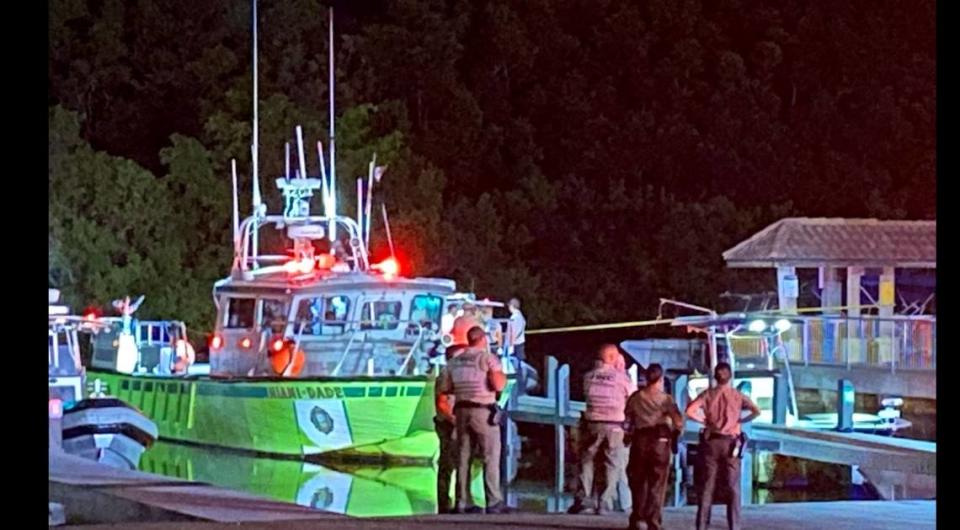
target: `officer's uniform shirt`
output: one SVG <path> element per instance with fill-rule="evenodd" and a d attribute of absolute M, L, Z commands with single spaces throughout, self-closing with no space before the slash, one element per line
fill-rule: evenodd
<path fill-rule="evenodd" d="M 635 390 L 635 386 L 624 371 L 609 365 L 601 365 L 586 374 L 584 380 L 584 391 L 586 398 L 586 410 L 583 417 L 588 421 L 623 422 L 625 418 L 624 412 L 627 399 Z"/>
<path fill-rule="evenodd" d="M 437 391 L 443 393 L 453 393 L 457 402 L 468 402 L 485 405 L 496 403 L 496 392 L 491 389 L 488 378 L 489 372 L 501 372 L 502 368 L 499 359 L 483 349 L 469 348 L 462 353 L 450 360 L 440 376 L 438 383 Z"/>
<path fill-rule="evenodd" d="M 679 410 L 674 399 L 670 394 L 660 391 L 648 391 L 641 390 L 634 393 L 629 399 L 626 406 L 626 416 L 635 429 L 641 429 L 671 424 L 670 413 L 673 412 L 679 415 Z"/>
<path fill-rule="evenodd" d="M 728 436 L 738 436 L 741 432 L 740 419 L 742 415 L 740 411 L 755 409 L 756 405 L 746 396 L 730 384 L 726 384 L 705 390 L 694 401 L 691 406 L 700 401 L 705 419 L 704 423 L 708 432 Z"/>

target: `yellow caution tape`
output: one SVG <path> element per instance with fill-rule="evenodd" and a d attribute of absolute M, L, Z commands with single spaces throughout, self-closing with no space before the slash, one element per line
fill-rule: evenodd
<path fill-rule="evenodd" d="M 622 322 L 577 326 L 573 326 L 527 330 L 526 334 L 532 335 L 564 332 L 587 331 L 661 325 L 672 325 L 675 319 L 665 319 L 661 318 L 651 320 Z M 840 306 L 824 308 L 819 307 L 801 308 L 796 310 L 797 314 L 802 313 L 845 310 L 852 309 L 858 309 L 862 310 L 876 308 L 880 307 L 875 305 L 862 305 L 860 306 Z M 785 314 L 778 309 L 772 309 L 761 311 L 752 311 L 747 314 L 751 315 L 772 313 Z"/>
<path fill-rule="evenodd" d="M 655 319 L 653 320 L 624 322 L 601 324 L 538 329 L 526 331 L 526 334 L 541 334 L 578 331 L 600 330 L 607 329 L 661 325 L 673 324 L 673 319 Z"/>

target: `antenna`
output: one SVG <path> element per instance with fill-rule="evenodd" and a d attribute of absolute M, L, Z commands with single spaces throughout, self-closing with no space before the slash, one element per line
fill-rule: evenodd
<path fill-rule="evenodd" d="M 368 182 L 365 215 L 364 217 L 366 225 L 365 229 L 364 238 L 366 247 L 369 249 L 370 230 L 372 218 L 371 212 L 372 206 L 372 195 L 374 175 L 376 165 L 376 153 L 374 153 L 372 161 L 370 163 L 368 173 Z"/>
<path fill-rule="evenodd" d="M 330 200 L 330 193 L 322 146 L 322 142 L 318 141 L 317 146 L 318 156 L 320 165 L 321 191 L 321 195 L 324 208 L 324 215 L 331 215 Z"/>
<path fill-rule="evenodd" d="M 254 213 L 258 215 L 261 198 L 259 186 L 258 159 L 258 146 L 259 142 L 258 119 L 258 73 L 257 66 L 258 62 L 257 43 L 257 0 L 253 0 L 252 7 L 253 40 L 252 47 L 253 73 L 253 127 L 252 158 L 253 192 L 253 205 Z"/>
<path fill-rule="evenodd" d="M 252 156 L 252 172 L 253 182 L 252 199 L 253 213 L 258 219 L 261 213 L 261 198 L 259 184 L 258 161 L 258 146 L 259 142 L 258 121 L 258 77 L 257 66 L 258 62 L 257 45 L 257 0 L 252 0 L 252 24 L 253 28 L 252 51 L 253 70 L 252 74 L 253 80 L 253 141 L 251 146 Z M 258 256 L 259 223 L 255 221 L 252 237 L 252 253 L 254 257 Z M 257 269 L 257 260 L 254 258 L 253 267 Z"/>
<path fill-rule="evenodd" d="M 299 164 L 299 178 L 306 178 L 306 173 L 305 154 L 303 144 L 302 128 L 299 124 L 296 127 L 297 144 Z"/>
<path fill-rule="evenodd" d="M 364 224 L 363 215 L 363 178 L 358 176 L 357 181 L 357 223 L 360 228 L 361 232 L 360 237 L 363 238 L 363 228 Z"/>
<path fill-rule="evenodd" d="M 395 251 L 390 228 L 386 208 L 384 203 L 381 203 L 383 217 L 387 236 L 390 249 L 391 255 L 395 260 Z"/>
<path fill-rule="evenodd" d="M 238 183 L 236 163 L 236 159 L 231 159 L 232 175 L 232 195 L 233 201 L 232 205 L 233 207 L 232 211 L 233 217 L 232 216 L 233 224 L 233 235 L 234 245 L 236 246 L 239 235 L 239 219 L 238 196 Z"/>
<path fill-rule="evenodd" d="M 286 141 L 285 146 L 285 179 L 288 180 L 290 179 L 290 170 L 291 172 L 290 163 L 290 143 Z"/>
<path fill-rule="evenodd" d="M 336 169 L 335 164 L 336 160 L 335 155 L 335 111 L 334 107 L 335 95 L 334 47 L 334 19 L 333 4 L 331 3 L 328 8 L 329 16 L 329 29 L 328 33 L 329 45 L 329 64 L 328 68 L 329 72 L 329 125 L 330 147 L 330 182 L 328 188 L 330 210 L 327 214 L 330 219 L 328 228 L 330 242 L 336 241 L 336 223 L 334 218 L 336 211 Z"/>

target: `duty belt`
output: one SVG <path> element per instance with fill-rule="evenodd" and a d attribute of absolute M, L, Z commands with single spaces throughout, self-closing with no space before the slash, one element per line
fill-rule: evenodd
<path fill-rule="evenodd" d="M 484 404 L 474 402 L 466 401 L 457 401 L 454 406 L 454 410 L 463 408 L 467 409 L 488 408 L 492 406 L 496 405 L 496 403 L 492 403 Z"/>
<path fill-rule="evenodd" d="M 605 424 L 619 426 L 623 427 L 624 421 L 602 420 L 597 420 L 583 419 L 584 422 L 594 424 Z"/>

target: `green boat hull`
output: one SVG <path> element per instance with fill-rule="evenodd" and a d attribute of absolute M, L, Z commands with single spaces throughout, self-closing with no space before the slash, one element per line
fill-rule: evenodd
<path fill-rule="evenodd" d="M 108 393 L 138 408 L 156 423 L 162 439 L 269 454 L 307 458 L 320 455 L 339 459 L 388 462 L 427 462 L 435 460 L 440 446 L 434 431 L 434 377 L 362 378 L 332 378 L 305 380 L 271 379 L 222 380 L 203 377 L 176 378 L 141 375 L 135 376 L 88 369 L 87 382 L 105 384 Z M 504 402 L 515 384 L 512 377 L 503 395 Z"/>

